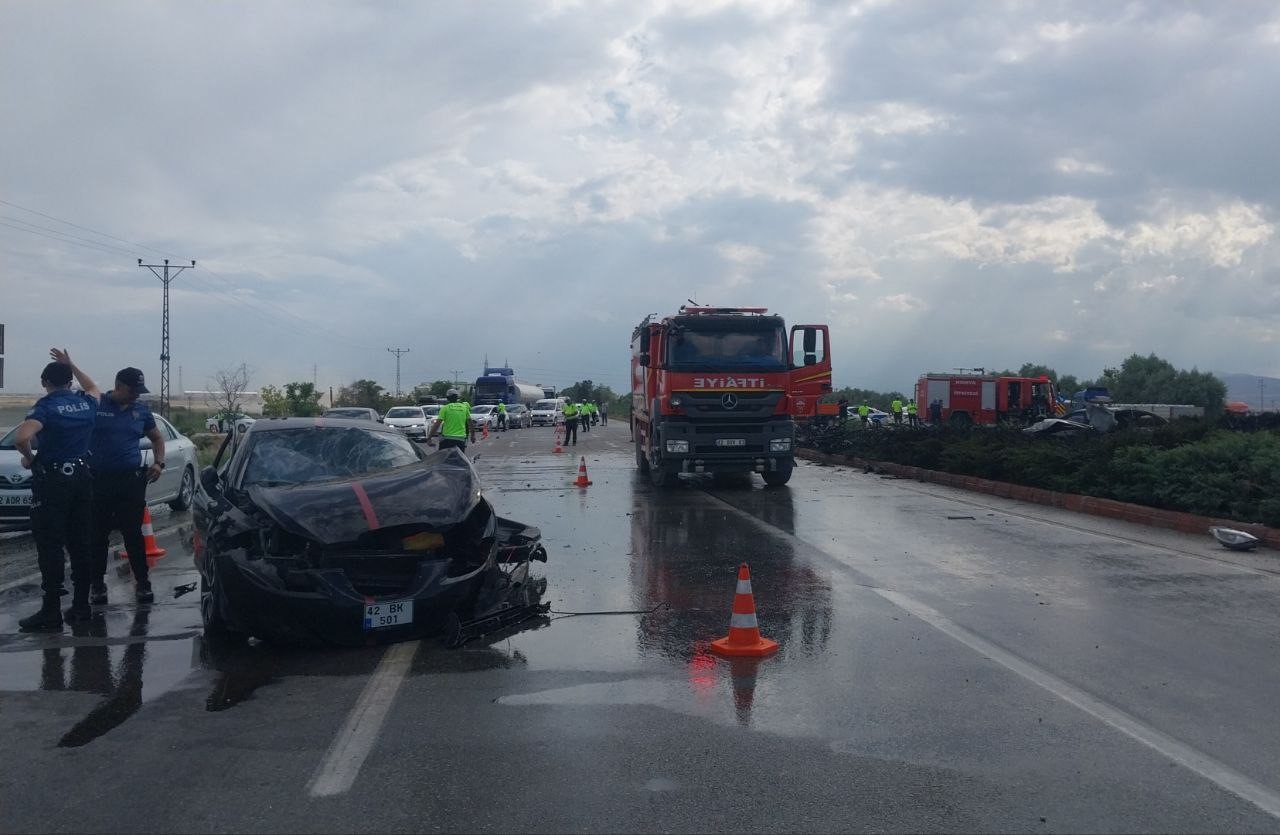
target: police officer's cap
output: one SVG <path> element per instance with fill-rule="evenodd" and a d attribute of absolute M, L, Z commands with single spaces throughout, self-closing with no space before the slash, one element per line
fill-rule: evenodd
<path fill-rule="evenodd" d="M 446 397 L 450 399 L 455 399 L 459 397 L 459 390 L 450 388 L 446 393 Z"/>
<path fill-rule="evenodd" d="M 69 385 L 72 378 L 72 371 L 69 365 L 58 362 L 50 362 L 45 367 L 41 375 L 41 379 L 42 383 L 59 387 Z"/>
<path fill-rule="evenodd" d="M 133 367 L 126 367 L 116 374 L 116 382 L 125 385 L 135 394 L 145 394 L 150 392 L 145 385 L 145 381 L 143 373 L 140 369 Z"/>

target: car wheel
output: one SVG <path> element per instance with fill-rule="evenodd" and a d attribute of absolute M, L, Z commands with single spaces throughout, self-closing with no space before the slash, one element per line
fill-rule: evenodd
<path fill-rule="evenodd" d="M 216 586 L 216 568 L 210 572 L 208 579 L 201 571 L 200 586 L 200 610 L 206 636 L 215 639 L 229 641 L 242 641 L 249 637 L 228 627 L 222 616 L 222 595 L 220 586 Z"/>
<path fill-rule="evenodd" d="M 635 438 L 635 454 L 637 467 L 641 474 L 649 473 L 650 465 L 644 450 L 641 444 L 639 437 Z"/>
<path fill-rule="evenodd" d="M 777 470 L 771 471 L 766 470 L 761 474 L 767 486 L 774 487 L 786 485 L 792 476 L 794 465 L 789 462 L 784 464 L 780 464 Z"/>
<path fill-rule="evenodd" d="M 169 502 L 169 507 L 175 511 L 184 511 L 190 507 L 194 489 L 194 483 L 195 477 L 193 468 L 188 465 L 184 470 L 178 494 L 173 500 Z"/>

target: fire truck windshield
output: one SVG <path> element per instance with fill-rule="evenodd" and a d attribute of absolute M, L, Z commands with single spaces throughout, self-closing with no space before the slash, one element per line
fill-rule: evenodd
<path fill-rule="evenodd" d="M 783 370 L 787 368 L 786 340 L 782 328 L 728 330 L 720 329 L 696 330 L 687 326 L 676 330 L 671 334 L 668 361 L 672 369 L 693 370 L 735 368 L 763 370 Z"/>

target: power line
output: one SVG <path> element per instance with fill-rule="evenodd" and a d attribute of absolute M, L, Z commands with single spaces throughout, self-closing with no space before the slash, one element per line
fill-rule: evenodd
<path fill-rule="evenodd" d="M 10 224 L 0 221 L 0 226 L 6 227 L 63 243 L 84 247 L 100 252 L 108 254 L 114 254 L 114 252 L 105 245 L 81 243 L 61 237 Z"/>

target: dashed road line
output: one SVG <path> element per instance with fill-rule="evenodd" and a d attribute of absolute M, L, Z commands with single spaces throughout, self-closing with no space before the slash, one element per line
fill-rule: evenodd
<path fill-rule="evenodd" d="M 374 744 L 419 646 L 420 640 L 392 645 L 385 653 L 346 720 L 308 784 L 308 793 L 314 797 L 334 796 L 350 789 Z"/>
<path fill-rule="evenodd" d="M 1280 818 L 1280 794 L 1200 750 L 1145 723 L 1118 707 L 1114 706 L 956 623 L 931 607 L 902 593 L 875 585 L 873 578 L 799 537 L 765 522 L 712 493 L 703 493 L 760 529 L 786 540 L 804 551 L 816 552 L 833 561 L 845 571 L 866 582 L 861 583 L 882 598 L 999 665 L 1192 772 L 1256 806 L 1273 817 Z"/>

